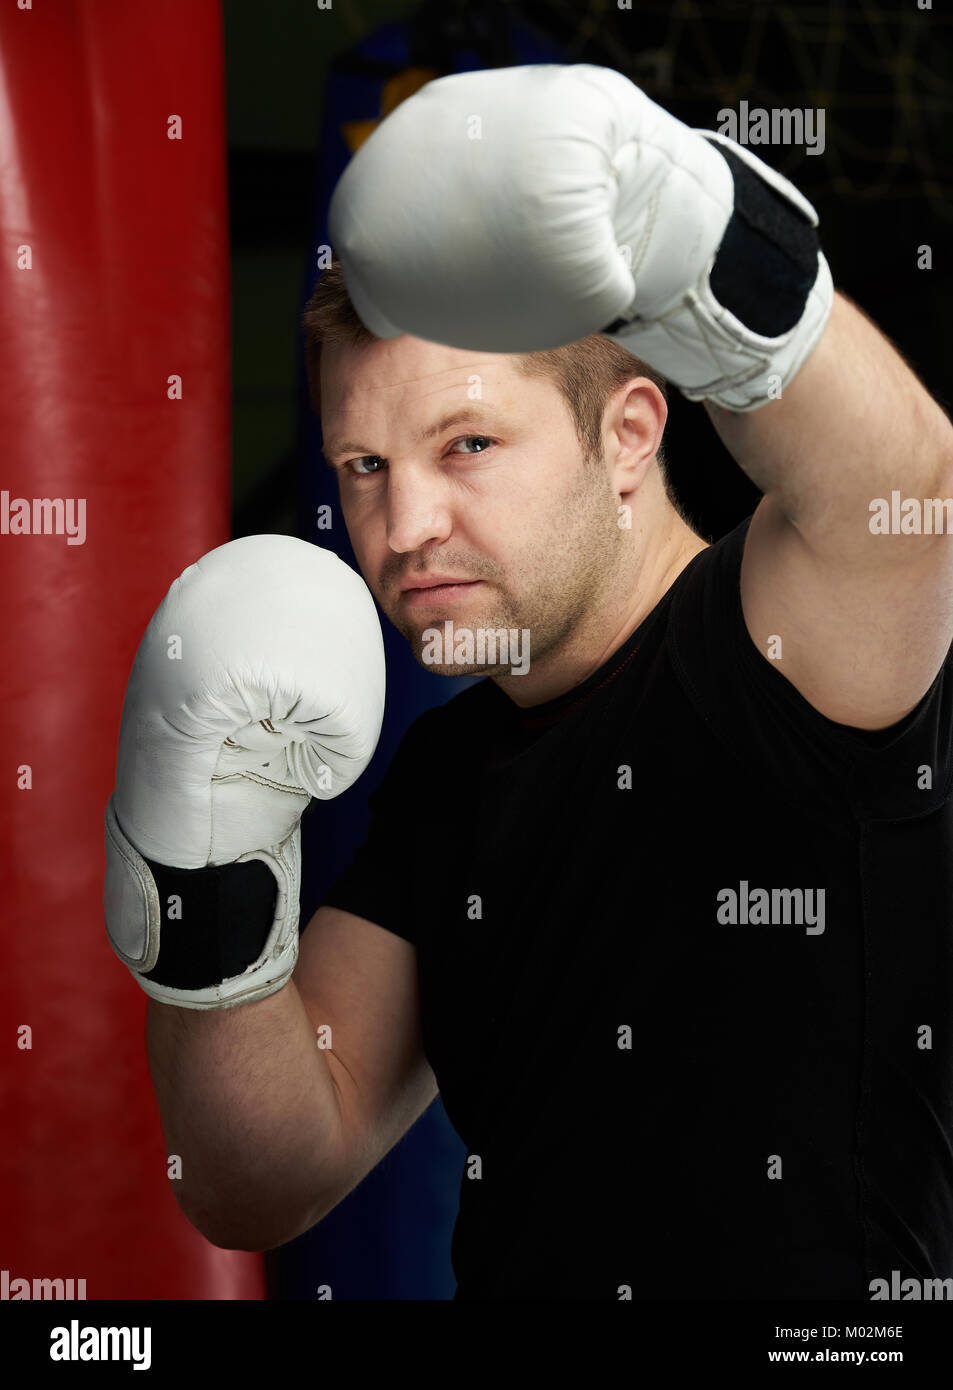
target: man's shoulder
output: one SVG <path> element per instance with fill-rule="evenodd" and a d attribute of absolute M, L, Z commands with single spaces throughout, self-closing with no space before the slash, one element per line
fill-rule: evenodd
<path fill-rule="evenodd" d="M 705 546 L 692 557 L 672 587 L 670 611 L 672 616 L 684 623 L 690 611 L 698 621 L 712 606 L 713 600 L 719 609 L 725 601 L 730 608 L 737 594 L 740 606 L 740 576 L 742 559 L 752 514 L 749 514 L 727 532 Z"/>
<path fill-rule="evenodd" d="M 720 536 L 709 543 L 698 553 L 697 560 L 698 568 L 705 572 L 712 572 L 722 569 L 727 565 L 740 563 L 753 513 L 751 512 Z"/>

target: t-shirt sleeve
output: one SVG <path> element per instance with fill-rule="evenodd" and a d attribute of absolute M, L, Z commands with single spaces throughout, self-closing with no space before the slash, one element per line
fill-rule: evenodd
<path fill-rule="evenodd" d="M 407 729 L 379 784 L 368 795 L 369 823 L 363 843 L 356 849 L 349 863 L 323 896 L 321 904 L 335 907 L 366 919 L 416 945 L 416 924 L 410 888 L 412 877 L 410 832 L 419 833 L 413 810 L 426 768 L 425 744 L 435 711 L 426 711 Z"/>
<path fill-rule="evenodd" d="M 750 517 L 727 536 L 698 556 L 673 602 L 668 631 L 668 648 L 681 684 L 702 718 L 739 759 L 756 764 L 760 773 L 783 787 L 788 800 L 838 821 L 847 809 L 859 819 L 907 819 L 930 813 L 945 802 L 953 786 L 953 643 L 932 685 L 912 711 L 887 730 L 868 731 L 835 722 L 818 711 L 756 646 L 745 624 L 740 587 L 741 560 Z"/>

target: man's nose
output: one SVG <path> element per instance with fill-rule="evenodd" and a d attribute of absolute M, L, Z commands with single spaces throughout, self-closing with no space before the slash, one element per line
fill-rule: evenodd
<path fill-rule="evenodd" d="M 420 549 L 429 542 L 446 540 L 452 531 L 452 518 L 442 482 L 431 470 L 407 467 L 391 472 L 388 481 L 387 514 L 387 538 L 390 548 L 396 552 L 405 553 Z"/>

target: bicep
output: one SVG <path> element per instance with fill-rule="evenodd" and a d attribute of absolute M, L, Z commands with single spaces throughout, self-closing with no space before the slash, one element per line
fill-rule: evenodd
<path fill-rule="evenodd" d="M 953 542 L 949 536 L 867 536 L 846 555 L 837 553 L 837 544 L 813 548 L 772 497 L 766 494 L 751 519 L 744 549 L 741 573 L 741 596 L 746 626 L 753 642 L 765 657 L 774 654 L 778 669 L 821 714 L 839 723 L 863 729 L 886 729 L 912 711 L 933 683 L 953 640 Z"/>
<path fill-rule="evenodd" d="M 343 1185 L 338 1200 L 354 1187 L 401 1138 L 437 1094 L 436 1080 L 423 1052 L 415 948 L 408 941 L 356 915 L 328 905 L 319 908 L 300 938 L 298 959 L 293 978 L 316 1034 L 327 1044 L 325 1054 L 338 1095 L 344 1148 L 341 1158 Z"/>

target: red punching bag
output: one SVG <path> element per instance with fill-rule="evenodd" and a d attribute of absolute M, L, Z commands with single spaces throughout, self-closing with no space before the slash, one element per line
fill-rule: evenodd
<path fill-rule="evenodd" d="M 145 1049 L 146 997 L 108 946 L 103 919 L 103 808 L 112 789 L 122 698 L 139 638 L 173 579 L 199 556 L 230 538 L 229 285 L 221 12 L 217 0 L 9 1 L 0 11 L 0 584 L 4 601 L 2 685 L 3 968 L 0 972 L 2 1148 L 0 1261 L 7 1279 L 84 1279 L 87 1299 L 225 1299 L 263 1296 L 261 1257 L 214 1248 L 183 1218 L 176 1204 Z"/>

